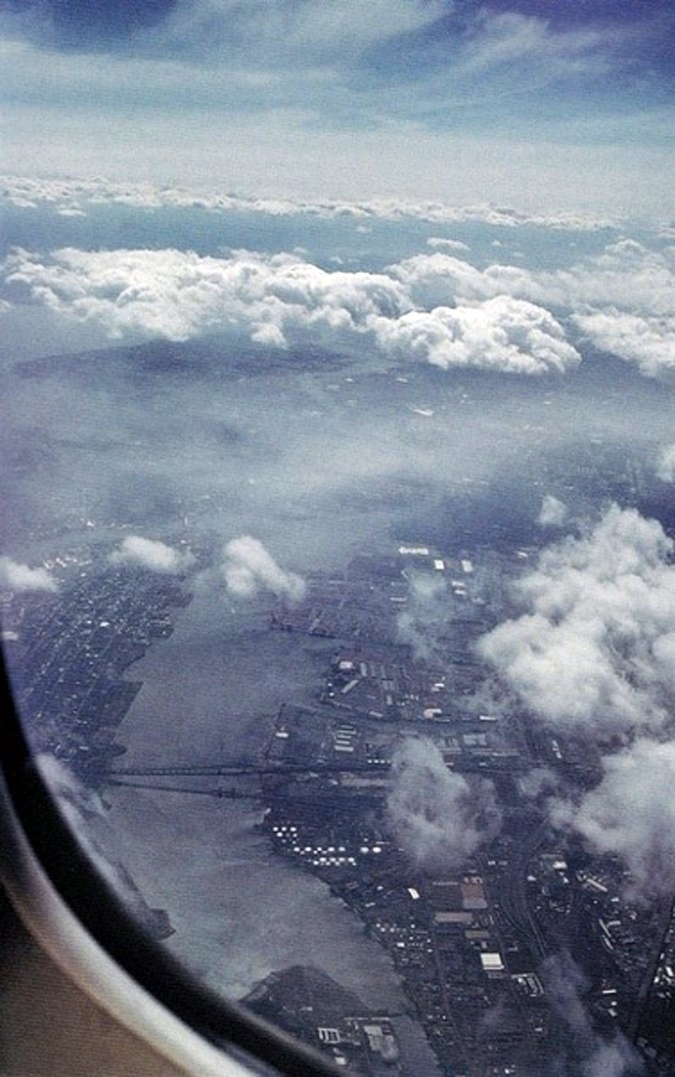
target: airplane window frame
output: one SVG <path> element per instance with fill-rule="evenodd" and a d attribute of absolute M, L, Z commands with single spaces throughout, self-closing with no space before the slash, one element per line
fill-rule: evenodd
<path fill-rule="evenodd" d="M 177 1065 L 204 1076 L 242 1077 L 246 1074 L 287 1074 L 291 1077 L 330 1077 L 342 1072 L 326 1057 L 201 983 L 171 954 L 142 930 L 89 858 L 58 807 L 38 767 L 15 704 L 4 655 L 0 647 L 0 704 L 3 716 L 0 725 L 0 880 L 28 929 L 59 964 L 80 969 L 80 984 L 97 1002 Z M 96 975 L 82 975 L 82 961 L 97 962 Z M 58 928 L 49 921 L 63 919 Z M 63 937 L 69 953 L 63 954 Z"/>

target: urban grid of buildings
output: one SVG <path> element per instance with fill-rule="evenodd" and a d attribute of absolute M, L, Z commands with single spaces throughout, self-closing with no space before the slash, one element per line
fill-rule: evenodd
<path fill-rule="evenodd" d="M 86 785 L 104 789 L 111 783 L 208 791 L 224 800 L 251 795 L 264 807 L 262 828 L 277 855 L 324 881 L 392 957 L 414 1017 L 422 1026 L 442 1073 L 459 1077 L 539 1076 L 554 1052 L 574 1058 L 574 1033 L 551 999 L 551 960 L 564 953 L 582 969 L 587 980 L 580 989 L 594 1034 L 609 1041 L 619 1032 L 637 1047 L 648 1073 L 675 1074 L 675 1040 L 672 1017 L 675 994 L 675 928 L 670 900 L 644 907 L 626 900 L 623 864 L 612 856 L 593 856 L 581 844 L 552 830 L 540 806 L 523 795 L 520 778 L 543 764 L 583 790 L 600 777 L 593 746 L 535 723 L 503 688 L 492 684 L 491 706 L 481 694 L 487 672 L 473 644 L 508 611 L 508 582 L 536 552 L 531 548 L 438 550 L 415 541 L 353 560 L 342 572 L 311 575 L 304 601 L 291 607 L 275 601 L 267 612 L 269 632 L 299 634 L 331 641 L 330 658 L 316 687 L 314 704 L 284 698 L 267 721 L 256 758 L 185 763 L 168 757 L 164 766 L 127 766 L 117 730 L 142 684 L 133 679 L 133 663 L 171 631 L 181 608 L 190 602 L 189 581 L 110 563 L 102 548 L 68 549 L 49 565 L 63 581 L 57 594 L 3 596 L 5 637 L 20 707 L 38 750 L 54 754 Z M 368 1011 L 360 999 L 319 970 L 299 965 L 273 973 L 249 994 L 246 1004 L 328 1053 L 346 1072 L 405 1074 L 395 1014 Z M 430 740 L 448 770 L 473 783 L 490 782 L 499 826 L 483 820 L 484 836 L 464 858 L 417 859 L 400 839 L 390 802 L 402 742 Z M 410 592 L 412 580 L 441 581 L 451 616 L 418 623 Z M 160 937 L 170 932 L 170 911 L 147 910 L 147 925 Z"/>

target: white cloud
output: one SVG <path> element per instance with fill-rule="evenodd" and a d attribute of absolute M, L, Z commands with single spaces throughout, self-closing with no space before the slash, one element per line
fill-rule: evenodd
<path fill-rule="evenodd" d="M 465 252 L 469 252 L 470 248 L 467 244 L 461 241 L 454 239 L 442 237 L 429 237 L 427 240 L 427 245 L 435 249 L 450 250 Z"/>
<path fill-rule="evenodd" d="M 584 794 L 578 804 L 562 799 L 553 799 L 549 804 L 549 814 L 554 825 L 571 828 L 580 834 L 595 853 L 619 855 L 630 872 L 629 889 L 635 895 L 652 896 L 671 894 L 675 885 L 675 799 L 672 792 L 675 781 L 675 742 L 663 743 L 642 738 L 615 754 L 606 756 L 603 761 L 603 778 L 595 788 Z"/>
<path fill-rule="evenodd" d="M 567 506 L 560 500 L 554 496 L 546 494 L 542 500 L 541 508 L 538 516 L 537 521 L 541 527 L 560 527 L 565 521 L 567 517 Z"/>
<path fill-rule="evenodd" d="M 113 564 L 138 566 L 146 568 L 158 573 L 173 574 L 184 572 L 195 562 L 192 554 L 186 551 L 181 552 L 157 540 L 153 540 L 135 535 L 126 536 L 121 544 L 120 549 L 113 552 L 109 559 Z"/>
<path fill-rule="evenodd" d="M 675 315 L 668 317 L 645 317 L 621 311 L 611 307 L 604 310 L 574 315 L 574 321 L 597 348 L 636 364 L 644 374 L 654 377 L 675 371 Z"/>
<path fill-rule="evenodd" d="M 519 790 L 523 796 L 529 799 L 536 800 L 557 791 L 560 781 L 557 774 L 548 767 L 537 767 L 528 771 L 519 777 L 517 782 Z"/>
<path fill-rule="evenodd" d="M 224 551 L 225 557 L 222 570 L 229 591 L 236 596 L 251 597 L 261 590 L 268 590 L 293 602 L 301 601 L 307 588 L 303 579 L 295 573 L 283 570 L 259 540 L 246 534 L 230 541 L 226 546 Z"/>
<path fill-rule="evenodd" d="M 600 48 L 607 40 L 601 29 L 588 28 L 558 32 L 553 30 L 548 20 L 511 11 L 500 12 L 483 8 L 479 13 L 468 39 L 459 67 L 458 76 L 465 79 L 497 72 L 502 68 L 508 68 L 513 83 L 512 64 L 526 68 L 529 84 L 535 76 L 540 87 L 546 82 L 573 72 L 577 80 L 586 71 L 600 74 L 607 70 L 608 59 Z"/>
<path fill-rule="evenodd" d="M 656 316 L 672 314 L 674 309 L 673 286 L 675 267 L 675 250 L 666 248 L 661 251 L 654 251 L 631 239 L 621 239 L 608 246 L 602 254 L 570 269 L 547 275 L 540 275 L 544 284 L 552 293 L 557 283 L 560 300 L 572 307 L 585 303 L 592 307 L 602 305 L 623 310 L 637 310 Z"/>
<path fill-rule="evenodd" d="M 670 483 L 675 482 L 675 443 L 664 448 L 659 457 L 656 470 L 657 477 L 663 481 Z"/>
<path fill-rule="evenodd" d="M 387 808 L 391 824 L 400 846 L 419 866 L 455 866 L 464 862 L 482 842 L 489 840 L 498 832 L 501 820 L 491 783 L 485 780 L 471 784 L 461 775 L 448 770 L 438 749 L 431 740 L 407 738 L 393 757 L 393 784 L 387 800 Z"/>
<path fill-rule="evenodd" d="M 602 254 L 566 269 L 553 272 L 534 272 L 510 265 L 492 264 L 481 270 L 458 258 L 440 251 L 415 256 L 391 268 L 392 274 L 405 283 L 414 302 L 425 306 L 448 304 L 460 299 L 476 302 L 499 296 L 510 296 L 568 312 L 573 323 L 596 347 L 636 364 L 647 376 L 657 376 L 675 369 L 675 250 L 670 248 L 654 251 L 632 240 L 622 239 L 609 245 Z"/>
<path fill-rule="evenodd" d="M 621 239 L 610 244 L 601 254 L 567 268 L 552 272 L 527 270 L 517 266 L 495 263 L 481 270 L 458 258 L 440 251 L 415 255 L 392 268 L 393 273 L 407 284 L 415 298 L 427 300 L 430 288 L 437 303 L 451 296 L 473 299 L 486 299 L 502 293 L 539 302 L 548 302 L 571 310 L 607 308 L 638 311 L 658 317 L 674 313 L 673 283 L 675 278 L 675 251 L 670 248 L 654 251 L 633 240 Z"/>
<path fill-rule="evenodd" d="M 405 284 L 415 302 L 425 306 L 450 305 L 457 299 L 475 302 L 502 296 L 525 298 L 535 301 L 544 295 L 544 289 L 538 289 L 532 274 L 518 267 L 496 264 L 481 270 L 460 258 L 436 250 L 433 254 L 424 253 L 413 256 L 390 268 L 391 273 Z"/>
<path fill-rule="evenodd" d="M 667 562 L 674 546 L 657 521 L 644 519 L 637 511 L 611 507 L 592 532 L 581 539 L 569 538 L 544 550 L 535 569 L 519 582 L 516 592 L 528 610 L 520 617 L 503 623 L 479 641 L 479 652 L 493 665 L 534 714 L 563 728 L 588 728 L 601 737 L 635 728 L 659 730 L 669 718 L 675 685 L 675 566 Z"/>
<path fill-rule="evenodd" d="M 215 212 L 256 212 L 274 216 L 288 216 L 307 213 L 324 218 L 338 218 L 403 220 L 409 218 L 442 223 L 482 222 L 498 228 L 512 229 L 531 224 L 559 231 L 590 231 L 620 227 L 622 217 L 615 216 L 557 211 L 528 213 L 509 208 L 497 208 L 488 204 L 459 206 L 437 201 L 411 201 L 404 198 L 351 200 L 325 199 L 253 198 L 223 193 L 220 189 L 176 186 L 158 186 L 148 183 L 119 182 L 105 179 L 68 179 L 4 176 L 0 178 L 4 198 L 17 207 L 34 207 L 43 202 L 56 209 L 73 207 L 82 213 L 90 205 L 126 205 L 140 209 L 156 209 L 164 206 L 176 208 L 200 208 Z M 432 237 L 429 245 L 458 250 L 469 250 L 458 241 L 436 240 Z"/>
<path fill-rule="evenodd" d="M 116 897 L 126 906 L 136 923 L 155 935 L 165 927 L 160 913 L 149 907 L 126 867 L 120 860 L 112 859 L 97 840 L 96 832 L 105 836 L 105 820 L 107 809 L 99 794 L 80 783 L 61 761 L 48 754 L 40 754 L 35 759 L 40 772 L 58 806 L 90 861 Z"/>
<path fill-rule="evenodd" d="M 25 564 L 17 562 L 6 556 L 0 556 L 0 587 L 8 589 L 14 592 L 57 592 L 58 584 L 54 577 L 44 567 L 32 568 Z"/>
<path fill-rule="evenodd" d="M 356 335 L 368 335 L 384 354 L 416 358 L 445 368 L 468 365 L 529 374 L 568 370 L 579 362 L 579 354 L 566 337 L 560 319 L 566 319 L 595 346 L 636 364 L 649 377 L 675 370 L 675 253 L 667 248 L 658 253 L 626 238 L 610 245 L 602 254 L 565 270 L 533 272 L 514 265 L 493 264 L 480 269 L 441 248 L 419 254 L 380 272 L 327 271 L 304 260 L 300 253 L 263 254 L 242 250 L 222 258 L 175 250 L 81 251 L 69 247 L 44 256 L 16 249 L 5 262 L 4 275 L 7 288 L 68 318 L 100 325 L 110 336 L 140 335 L 182 340 L 213 330 L 242 330 L 259 342 L 282 347 L 291 336 L 310 332 L 333 345 Z M 84 202 L 82 190 L 51 185 L 41 192 L 60 206 L 65 198 Z M 155 190 L 120 189 L 114 197 L 153 201 Z M 292 213 L 292 203 L 267 204 L 266 212 Z M 444 247 L 456 241 L 433 240 Z"/>
<path fill-rule="evenodd" d="M 482 303 L 461 307 L 437 307 L 430 311 L 412 311 L 395 319 L 378 319 L 374 327 L 376 337 L 383 349 L 397 356 L 421 359 L 445 369 L 456 366 L 470 366 L 521 374 L 541 374 L 553 371 L 561 372 L 578 364 L 580 357 L 576 351 L 564 338 L 564 330 L 549 312 L 531 303 L 501 295 Z"/>
<path fill-rule="evenodd" d="M 275 67 L 291 62 L 303 64 L 332 62 L 345 51 L 353 59 L 357 53 L 387 39 L 428 25 L 445 11 L 440 0 L 420 4 L 415 0 L 401 0 L 394 6 L 387 0 L 371 0 L 366 7 L 358 0 L 333 0 L 330 5 L 318 5 L 310 0 L 270 4 L 265 0 L 249 0 L 245 5 L 238 0 L 191 0 L 191 2 L 177 5 L 161 28 L 152 27 L 151 43 L 154 50 L 160 45 L 188 54 L 192 52 L 204 63 L 213 58 L 222 63 L 223 55 L 245 57 L 259 64 L 270 64 Z"/>
<path fill-rule="evenodd" d="M 68 248 L 54 252 L 47 260 L 16 249 L 6 262 L 6 282 L 10 287 L 28 294 L 33 301 L 74 320 L 99 324 L 112 336 L 139 334 L 183 340 L 214 329 L 244 329 L 256 340 L 283 345 L 291 334 L 311 331 L 334 341 L 346 336 L 369 334 L 384 353 L 427 361 L 444 368 L 467 365 L 527 374 L 562 371 L 580 361 L 577 352 L 565 341 L 561 325 L 542 307 L 503 295 L 465 306 L 417 310 L 404 280 L 385 273 L 326 271 L 292 254 L 265 255 L 241 250 L 224 259 L 175 250 L 84 251 Z"/>
<path fill-rule="evenodd" d="M 7 283 L 27 289 L 34 300 L 75 320 L 99 322 L 112 337 L 134 332 L 181 341 L 216 328 L 240 327 L 265 339 L 285 340 L 285 328 L 321 326 L 332 332 L 346 331 L 363 332 L 374 315 L 393 316 L 410 305 L 401 284 L 382 274 L 335 272 L 329 273 L 291 254 L 263 255 L 242 250 L 225 259 L 176 250 L 126 250 L 90 252 L 69 248 L 54 252 L 48 262 L 18 250 L 8 260 Z"/>

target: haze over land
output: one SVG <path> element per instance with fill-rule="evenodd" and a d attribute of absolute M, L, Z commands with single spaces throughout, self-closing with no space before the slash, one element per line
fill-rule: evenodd
<path fill-rule="evenodd" d="M 409 953 L 435 955 L 424 976 L 447 994 L 462 963 L 443 932 L 493 929 L 480 965 L 475 937 L 467 943 L 467 983 L 482 985 L 480 1021 L 470 986 L 465 1032 L 453 1034 L 431 995 L 423 1021 L 439 1058 L 466 1067 L 461 1038 L 505 1044 L 523 972 L 533 1011 L 519 1034 L 536 1054 L 540 987 L 557 1032 L 550 1062 L 560 1072 L 629 1074 L 642 1066 L 624 1034 L 671 1055 L 659 1008 L 670 990 L 666 908 L 675 884 L 668 792 L 673 782 L 675 454 L 675 221 L 672 217 L 674 16 L 664 3 L 430 0 L 240 3 L 229 0 L 89 4 L 9 1 L 0 14 L 6 109 L 0 247 L 0 493 L 0 583 L 10 615 L 8 638 L 35 680 L 16 668 L 39 746 L 95 783 L 108 780 L 123 745 L 128 766 L 161 766 L 171 755 L 195 767 L 210 758 L 302 765 L 311 773 L 278 788 L 248 774 L 231 802 L 156 786 L 107 790 L 112 810 L 95 825 L 178 927 L 168 944 L 214 985 L 238 995 L 307 954 L 342 981 L 375 1008 L 403 1008 Z M 313 770 L 325 763 L 335 818 L 322 838 L 303 799 L 326 794 Z M 588 982 L 565 949 L 589 922 L 598 971 Z M 92 731 L 85 698 L 95 689 L 118 719 Z M 171 834 L 199 874 L 199 896 L 176 868 Z M 295 911 L 266 931 L 274 886 Z M 60 645 L 85 640 L 75 672 L 60 668 Z M 616 1006 L 608 1003 L 619 967 L 628 986 Z M 352 756 L 381 775 L 336 770 Z M 56 719 L 39 693 L 60 692 Z M 308 832 L 296 849 L 285 837 L 303 823 Z M 53 656 L 25 641 L 53 637 Z M 395 911 L 377 904 L 391 881 Z M 259 904 L 244 908 L 238 877 Z"/>

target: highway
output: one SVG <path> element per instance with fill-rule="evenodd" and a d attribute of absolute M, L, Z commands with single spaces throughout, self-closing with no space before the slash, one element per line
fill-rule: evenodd
<path fill-rule="evenodd" d="M 503 915 L 519 933 L 537 961 L 541 961 L 550 953 L 550 949 L 542 933 L 535 916 L 529 906 L 527 895 L 527 875 L 530 862 L 539 847 L 544 843 L 548 830 L 548 824 L 542 821 L 518 847 L 506 874 L 500 883 L 499 896 Z"/>

